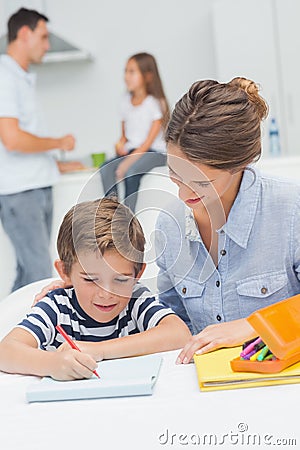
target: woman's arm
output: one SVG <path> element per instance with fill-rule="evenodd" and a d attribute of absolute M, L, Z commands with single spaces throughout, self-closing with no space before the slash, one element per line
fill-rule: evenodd
<path fill-rule="evenodd" d="M 189 341 L 191 334 L 188 328 L 180 318 L 173 314 L 170 314 L 162 319 L 157 326 L 143 332 L 127 336 L 100 342 L 88 342 L 76 341 L 76 343 L 81 350 L 91 355 L 95 360 L 99 361 L 103 359 L 110 359 L 141 355 L 177 349 L 182 347 Z M 68 345 L 64 344 L 58 350 L 66 350 Z"/>
<path fill-rule="evenodd" d="M 67 352 L 50 352 L 39 349 L 37 342 L 33 335 L 28 331 L 21 328 L 14 328 L 0 343 L 0 370 L 10 373 L 15 373 L 27 375 L 48 376 L 58 380 L 70 380 L 75 379 L 90 378 L 97 366 L 96 361 L 89 355 L 69 348 Z"/>
<path fill-rule="evenodd" d="M 155 251 L 157 256 L 156 263 L 159 269 L 157 277 L 157 287 L 159 295 L 159 302 L 172 309 L 178 317 L 179 316 L 189 328 L 192 332 L 192 324 L 185 307 L 182 302 L 181 299 L 176 290 L 170 276 L 170 269 L 167 268 L 165 257 L 167 250 L 167 246 L 170 245 L 166 240 L 163 220 L 159 215 L 155 227 Z"/>
<path fill-rule="evenodd" d="M 256 331 L 252 328 L 246 318 L 236 320 L 227 322 L 220 324 L 214 324 L 208 326 L 198 334 L 192 337 L 178 356 L 177 363 L 189 363 L 193 357 L 194 353 L 201 354 L 224 347 L 232 347 L 240 345 L 244 342 L 258 335 Z"/>
<path fill-rule="evenodd" d="M 33 303 L 31 306 L 32 307 L 41 300 L 48 295 L 47 294 L 47 293 L 55 289 L 63 288 L 65 289 L 73 287 L 69 285 L 62 280 L 60 279 L 58 279 L 53 281 L 44 287 L 43 286 L 42 290 L 35 295 Z"/>

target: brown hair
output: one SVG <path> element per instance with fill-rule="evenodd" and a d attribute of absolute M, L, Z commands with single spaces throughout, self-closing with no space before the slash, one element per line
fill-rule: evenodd
<path fill-rule="evenodd" d="M 176 104 L 166 131 L 166 142 L 178 145 L 188 159 L 219 169 L 234 171 L 244 167 L 250 163 L 259 159 L 261 152 L 261 121 L 267 116 L 268 107 L 265 101 L 258 93 L 259 89 L 257 84 L 245 78 L 237 77 L 227 83 L 222 83 L 212 80 L 206 80 L 195 82 L 188 91 Z"/>
<path fill-rule="evenodd" d="M 168 103 L 164 91 L 162 83 L 155 58 L 150 54 L 143 52 L 131 56 L 127 61 L 133 60 L 136 62 L 141 72 L 145 82 L 147 94 L 152 96 L 159 100 L 161 108 L 163 115 L 163 127 L 165 128 L 168 122 L 170 113 Z"/>
<path fill-rule="evenodd" d="M 145 239 L 141 225 L 129 208 L 121 204 L 116 200 L 112 198 L 103 198 L 98 200 L 79 203 L 71 208 L 65 216 L 59 230 L 57 241 L 57 247 L 59 258 L 63 261 L 66 274 L 69 275 L 73 264 L 78 260 L 78 252 L 83 251 L 100 251 L 102 256 L 107 250 L 115 250 L 126 259 L 134 263 L 135 275 L 141 270 L 143 262 Z"/>
<path fill-rule="evenodd" d="M 34 10 L 23 8 L 21 8 L 9 18 L 7 26 L 8 26 L 8 41 L 9 43 L 13 41 L 17 38 L 18 31 L 25 25 L 29 27 L 33 31 L 34 31 L 39 21 L 42 20 L 48 23 L 48 18 L 44 15 Z"/>

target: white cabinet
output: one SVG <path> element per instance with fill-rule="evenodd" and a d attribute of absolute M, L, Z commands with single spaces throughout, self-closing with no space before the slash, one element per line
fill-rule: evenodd
<path fill-rule="evenodd" d="M 300 4 L 299 0 L 277 0 L 276 3 L 278 23 L 278 34 L 280 38 L 278 41 L 279 49 L 278 56 L 280 59 L 283 105 L 284 109 L 286 132 L 287 130 L 287 143 L 290 154 L 300 154 L 300 31 L 299 26 L 300 8 Z"/>
<path fill-rule="evenodd" d="M 253 80 L 260 84 L 262 97 L 263 95 L 270 107 L 269 117 L 263 128 L 263 154 L 267 156 L 269 152 L 268 131 L 270 120 L 274 116 L 279 126 L 282 154 L 287 155 L 293 155 L 300 154 L 300 142 L 297 135 L 300 124 L 300 35 L 299 28 L 300 4 L 297 0 L 218 0 L 213 4 L 214 36 L 218 80 L 227 81 L 236 76 L 244 76 Z"/>

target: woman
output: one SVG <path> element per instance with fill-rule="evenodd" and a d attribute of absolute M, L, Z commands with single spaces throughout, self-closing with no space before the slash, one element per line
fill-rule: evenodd
<path fill-rule="evenodd" d="M 235 346 L 256 335 L 245 318 L 254 311 L 300 292 L 299 275 L 300 269 L 299 220 L 300 187 L 291 183 L 262 176 L 249 165 L 261 156 L 261 121 L 267 116 L 267 105 L 259 94 L 257 85 L 252 81 L 242 78 L 236 78 L 228 83 L 220 83 L 210 80 L 196 82 L 176 105 L 166 132 L 168 162 L 171 180 L 178 185 L 181 205 L 177 204 L 166 213 L 162 211 L 158 219 L 156 233 L 157 262 L 159 266 L 158 286 L 161 301 L 172 308 L 189 326 L 194 335 L 178 357 L 178 363 L 188 363 L 195 352 L 202 353 L 221 347 Z"/>

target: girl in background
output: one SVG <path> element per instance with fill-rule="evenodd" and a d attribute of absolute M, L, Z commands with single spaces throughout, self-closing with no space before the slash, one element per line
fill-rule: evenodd
<path fill-rule="evenodd" d="M 105 196 L 118 196 L 117 187 L 118 182 L 124 179 L 125 185 L 125 196 L 124 203 L 134 212 L 137 198 L 137 193 L 142 176 L 155 167 L 166 165 L 166 151 L 163 132 L 169 117 L 169 109 L 158 70 L 156 62 L 153 56 L 147 53 L 139 53 L 130 57 L 125 67 L 125 82 L 128 91 L 124 97 L 121 107 L 122 129 L 121 139 L 116 143 L 115 149 L 117 156 L 103 164 L 100 170 Z"/>

